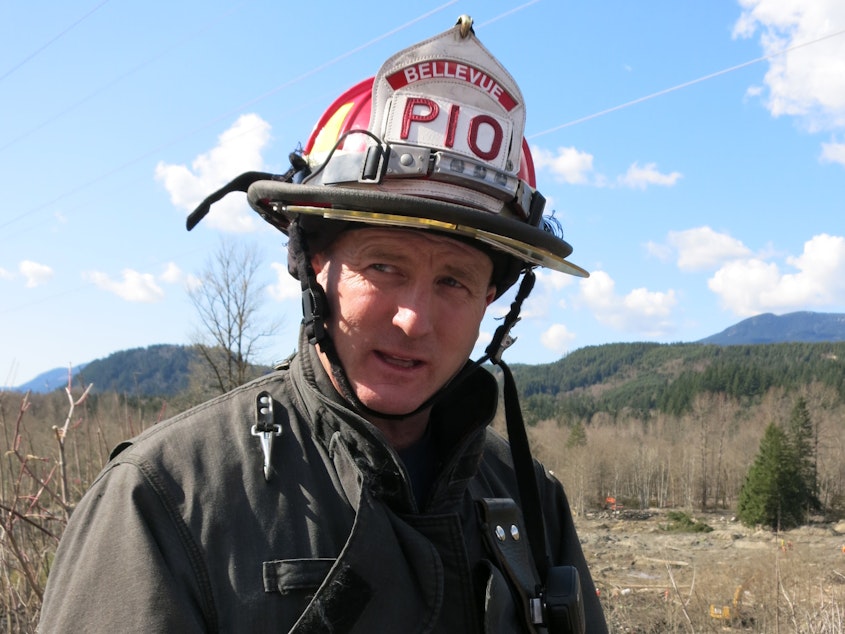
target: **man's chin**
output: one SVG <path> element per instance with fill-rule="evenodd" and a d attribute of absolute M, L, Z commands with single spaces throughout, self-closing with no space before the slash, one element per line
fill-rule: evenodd
<path fill-rule="evenodd" d="M 394 417 L 399 417 L 415 413 L 423 404 L 423 401 L 416 400 L 405 402 L 384 402 L 380 400 L 368 401 L 361 401 L 366 407 L 376 415 L 380 414 L 387 418 Z"/>
<path fill-rule="evenodd" d="M 419 408 L 425 404 L 426 399 L 420 398 L 418 394 L 386 394 L 384 390 L 377 394 L 370 390 L 360 388 L 356 390 L 356 395 L 363 405 L 376 414 L 382 414 L 388 417 L 402 416 L 415 413 Z"/>

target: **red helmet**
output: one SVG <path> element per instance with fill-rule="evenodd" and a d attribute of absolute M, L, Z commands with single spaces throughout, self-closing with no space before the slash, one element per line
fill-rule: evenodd
<path fill-rule="evenodd" d="M 355 84 L 338 97 L 318 120 L 303 150 L 303 156 L 307 158 L 312 155 L 325 155 L 334 147 L 340 137 L 353 130 L 366 130 L 369 124 L 372 107 L 372 92 L 374 76 Z M 518 176 L 532 187 L 536 187 L 536 183 L 533 160 L 526 140 L 523 138 L 520 158 Z M 356 148 L 361 152 L 366 151 L 366 140 L 360 136 L 354 136 L 338 144 L 339 150 Z"/>
<path fill-rule="evenodd" d="M 260 180 L 249 186 L 248 201 L 265 219 L 285 232 L 294 217 L 319 239 L 321 221 L 329 220 L 432 230 L 476 242 L 480 247 L 508 256 L 507 276 L 497 284 L 500 293 L 514 282 L 523 268 L 539 265 L 586 278 L 587 272 L 566 260 L 573 248 L 564 241 L 556 223 L 542 216 L 546 199 L 536 190 L 534 167 L 523 133 L 526 108 L 515 80 L 460 21 L 456 27 L 388 58 L 375 77 L 356 84 L 341 95 L 318 121 L 301 154 L 292 157 L 294 174 L 285 179 Z"/>

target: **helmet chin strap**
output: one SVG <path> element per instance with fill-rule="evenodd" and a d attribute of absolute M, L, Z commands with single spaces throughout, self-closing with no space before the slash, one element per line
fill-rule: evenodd
<path fill-rule="evenodd" d="M 546 536 L 537 478 L 519 402 L 517 387 L 510 369 L 501 359 L 502 353 L 516 340 L 509 334 L 512 327 L 518 322 L 522 304 L 533 289 L 535 276 L 531 268 L 526 268 L 516 296 L 503 322 L 496 330 L 491 342 L 480 359 L 468 363 L 448 382 L 413 411 L 402 414 L 389 414 L 369 408 L 360 401 L 350 383 L 331 339 L 325 328 L 328 306 L 324 290 L 317 281 L 308 252 L 307 241 L 298 221 L 294 220 L 289 228 L 291 240 L 288 248 L 295 248 L 298 275 L 302 285 L 305 332 L 311 344 L 318 345 L 329 361 L 333 377 L 342 395 L 360 415 L 368 419 L 376 418 L 393 421 L 407 419 L 431 407 L 450 393 L 479 366 L 489 360 L 500 367 L 503 372 L 505 419 L 529 545 L 541 583 L 545 583 L 551 561 L 546 548 Z"/>
<path fill-rule="evenodd" d="M 402 420 L 412 417 L 429 408 L 449 394 L 469 375 L 488 360 L 505 368 L 501 358 L 502 352 L 515 341 L 508 332 L 518 321 L 522 304 L 533 288 L 535 277 L 531 269 L 526 270 L 518 292 L 504 321 L 497 329 L 490 344 L 481 358 L 467 364 L 443 386 L 411 412 L 397 414 L 385 413 L 369 407 L 359 399 L 347 376 L 332 340 L 325 327 L 325 321 L 328 316 L 328 302 L 324 290 L 317 280 L 311 261 L 306 235 L 295 219 L 289 227 L 290 240 L 288 248 L 293 249 L 302 291 L 303 324 L 309 343 L 316 345 L 329 361 L 332 376 L 341 394 L 357 412 L 367 418 L 378 418 L 384 420 Z"/>

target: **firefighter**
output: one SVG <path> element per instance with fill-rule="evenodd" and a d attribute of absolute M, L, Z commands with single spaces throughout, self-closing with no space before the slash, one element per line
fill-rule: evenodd
<path fill-rule="evenodd" d="M 572 249 L 545 211 L 524 137 L 525 105 L 515 80 L 476 38 L 469 18 L 462 17 L 453 28 L 391 56 L 373 78 L 356 84 L 332 104 L 285 175 L 246 173 L 206 199 L 187 221 L 191 229 L 223 195 L 241 190 L 261 216 L 288 236 L 289 271 L 303 286 L 303 322 L 297 352 L 274 372 L 157 425 L 119 447 L 74 512 L 63 537 L 48 582 L 39 630 L 49 632 L 580 632 L 608 631 L 562 485 L 530 457 L 511 373 L 501 358 L 538 265 L 582 277 L 588 274 L 567 259 Z M 469 360 L 487 306 L 519 281 L 510 312 L 481 360 Z M 482 365 L 488 361 L 502 366 L 509 443 L 488 427 L 497 409 L 499 383 Z"/>

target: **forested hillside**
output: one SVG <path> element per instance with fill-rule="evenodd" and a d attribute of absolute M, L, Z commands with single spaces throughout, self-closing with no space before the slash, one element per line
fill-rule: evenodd
<path fill-rule="evenodd" d="M 802 458 L 812 465 L 812 478 L 822 514 L 832 518 L 845 513 L 845 361 L 845 342 L 726 346 L 699 344 L 612 344 L 582 348 L 551 364 L 513 366 L 534 454 L 564 482 L 576 513 L 596 507 L 611 498 L 629 507 L 735 508 L 739 493 L 762 446 L 766 430 L 773 426 L 786 431 L 794 408 L 800 403 L 806 414 L 807 449 Z"/>
<path fill-rule="evenodd" d="M 788 343 L 763 345 L 723 346 L 700 344 L 672 344 L 628 343 L 593 346 L 580 349 L 551 364 L 513 366 L 514 375 L 520 388 L 527 421 L 534 422 L 550 418 L 566 421 L 588 421 L 599 412 L 615 416 L 626 412 L 646 417 L 658 413 L 677 417 L 689 413 L 696 398 L 703 394 L 722 394 L 748 406 L 774 387 L 792 393 L 814 383 L 829 387 L 845 403 L 845 342 L 828 343 Z"/>
<path fill-rule="evenodd" d="M 91 362 L 78 375 L 79 382 L 86 384 L 93 383 L 98 393 L 116 392 L 136 396 L 173 396 L 187 389 L 191 363 L 198 359 L 197 353 L 191 347 L 163 344 L 117 352 L 105 358 Z"/>
<path fill-rule="evenodd" d="M 845 512 L 845 393 L 845 342 L 729 346 L 639 343 L 612 344 L 582 348 L 551 364 L 512 366 L 535 454 L 564 481 L 577 513 L 601 505 L 608 496 L 639 507 L 733 508 L 768 425 L 785 425 L 798 399 L 804 399 L 813 437 L 813 459 L 822 507 L 831 513 Z M 155 346 L 116 354 L 90 364 L 74 384 L 74 393 L 93 382 L 95 387 L 81 412 L 98 447 L 98 469 L 114 444 L 161 419 L 207 399 L 213 393 L 191 367 L 191 349 L 174 346 Z M 67 404 L 66 394 L 32 395 L 27 419 L 34 438 L 50 443 L 51 427 L 64 420 L 61 411 Z M 14 394 L 8 393 L 0 410 L 14 411 Z"/>

